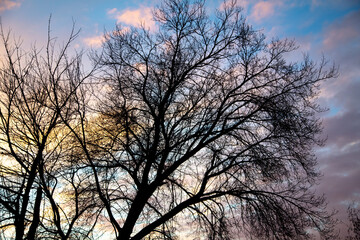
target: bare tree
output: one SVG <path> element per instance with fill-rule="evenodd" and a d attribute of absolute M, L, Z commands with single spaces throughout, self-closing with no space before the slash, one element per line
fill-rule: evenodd
<path fill-rule="evenodd" d="M 332 218 L 325 210 L 324 200 L 309 190 L 319 176 L 312 147 L 323 142 L 317 137 L 322 127 L 315 115 L 320 109 L 314 102 L 320 81 L 336 76 L 335 68 L 326 69 L 325 60 L 316 65 L 306 55 L 301 63 L 288 63 L 284 55 L 297 49 L 295 43 L 289 40 L 267 40 L 262 33 L 251 28 L 233 1 L 224 2 L 221 9 L 212 14 L 205 12 L 205 1 L 165 0 L 153 13 L 158 29 L 149 31 L 146 27 L 126 29 L 119 26 L 107 35 L 102 52 L 94 55 L 97 82 L 87 80 L 95 73 L 83 74 L 80 53 L 73 56 L 67 50 L 78 33 L 73 31 L 61 51 L 55 51 L 55 41 L 49 36 L 44 55 L 35 49 L 28 53 L 22 52 L 19 43 L 11 46 L 8 34 L 1 33 L 7 56 L 1 67 L 0 81 L 0 161 L 0 229 L 5 231 L 11 226 L 17 239 L 27 238 L 80 239 L 95 238 L 104 233 L 107 238 L 126 239 L 182 239 L 186 236 L 197 239 L 234 239 L 245 234 L 251 239 L 307 239 L 312 231 L 318 231 L 323 238 L 332 238 Z"/>
<path fill-rule="evenodd" d="M 86 189 L 92 183 L 85 183 L 86 176 L 79 174 L 79 169 L 73 167 L 78 165 L 71 154 L 75 145 L 69 143 L 69 132 L 63 123 L 64 119 L 71 119 L 76 111 L 74 105 L 76 93 L 84 82 L 92 73 L 84 74 L 82 70 L 81 53 L 70 56 L 68 50 L 70 45 L 79 34 L 73 30 L 62 48 L 57 49 L 55 39 L 50 38 L 50 27 L 47 44 L 44 48 L 43 53 L 35 48 L 27 52 L 22 49 L 20 42 L 12 42 L 10 38 L 10 32 L 6 33 L 1 29 L 1 38 L 5 52 L 0 71 L 0 152 L 1 161 L 0 168 L 0 228 L 5 235 L 15 235 L 15 239 L 33 239 L 52 235 L 65 240 L 82 232 L 82 240 L 88 233 L 86 225 L 92 230 L 91 221 L 82 226 L 81 232 L 76 230 L 81 215 L 96 215 L 95 201 L 82 201 L 85 197 L 89 199 L 93 194 L 86 193 Z M 71 199 L 66 199 L 66 192 L 71 195 Z"/>
<path fill-rule="evenodd" d="M 294 41 L 274 39 L 269 42 L 262 33 L 254 30 L 248 25 L 233 1 L 225 2 L 222 9 L 211 15 L 205 11 L 204 1 L 165 0 L 153 14 L 159 28 L 154 32 L 143 28 L 126 30 L 120 26 L 108 34 L 102 53 L 94 58 L 101 62 L 103 94 L 99 98 L 97 115 L 103 121 L 97 121 L 97 132 L 84 131 L 90 123 L 84 111 L 79 117 L 84 124 L 83 130 L 67 124 L 79 142 L 93 175 L 97 193 L 104 207 L 104 212 L 112 226 L 117 239 L 175 239 L 186 234 L 206 239 L 232 239 L 241 232 L 258 239 L 306 239 L 313 228 L 325 238 L 331 235 L 331 219 L 324 209 L 324 198 L 315 196 L 309 189 L 318 177 L 318 173 L 315 169 L 316 160 L 312 151 L 313 146 L 322 142 L 317 136 L 321 129 L 319 121 L 314 115 L 320 108 L 313 102 L 319 82 L 335 76 L 335 68 L 325 69 L 325 61 L 315 64 L 306 55 L 302 63 L 287 63 L 284 54 L 297 50 Z M 188 230 L 183 228 L 188 224 L 192 225 Z"/>

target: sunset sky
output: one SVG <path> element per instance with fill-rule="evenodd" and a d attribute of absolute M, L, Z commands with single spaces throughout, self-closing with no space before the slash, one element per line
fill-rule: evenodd
<path fill-rule="evenodd" d="M 299 50 L 295 53 L 288 56 L 290 61 L 301 60 L 303 53 L 308 53 L 312 59 L 319 60 L 323 55 L 329 61 L 329 65 L 334 64 L 339 67 L 339 77 L 327 81 L 322 84 L 318 102 L 329 110 L 321 114 L 324 130 L 323 134 L 327 141 L 324 147 L 316 149 L 320 168 L 323 174 L 316 191 L 320 194 L 325 193 L 329 203 L 329 209 L 339 210 L 337 217 L 344 222 L 341 228 L 345 230 L 346 210 L 348 205 L 353 202 L 360 204 L 360 0 L 301 0 L 297 1 L 283 0 L 260 1 L 256 0 L 237 0 L 238 5 L 243 7 L 249 23 L 256 29 L 263 31 L 270 38 L 274 37 L 295 39 L 299 46 Z M 103 31 L 111 31 L 117 23 L 125 27 L 138 26 L 142 22 L 152 31 L 156 31 L 156 25 L 152 18 L 151 9 L 162 1 L 158 0 L 140 1 L 139 0 L 125 1 L 106 0 L 102 1 L 88 0 L 64 0 L 60 1 L 50 0 L 0 0 L 0 8 L 1 22 L 5 31 L 11 28 L 14 38 L 22 38 L 24 48 L 31 46 L 35 43 L 40 48 L 47 38 L 47 28 L 50 14 L 51 16 L 51 33 L 60 42 L 68 36 L 74 21 L 76 29 L 81 29 L 80 35 L 72 47 L 76 49 L 96 49 L 101 47 Z M 222 1 L 214 0 L 207 0 L 206 5 L 211 11 L 221 6 Z"/>

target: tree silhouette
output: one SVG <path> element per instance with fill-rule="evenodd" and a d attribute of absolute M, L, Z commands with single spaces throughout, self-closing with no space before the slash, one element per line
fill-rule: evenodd
<path fill-rule="evenodd" d="M 288 63 L 284 55 L 297 49 L 294 41 L 274 39 L 269 41 L 261 32 L 254 30 L 248 25 L 234 1 L 224 2 L 221 9 L 212 14 L 205 12 L 205 1 L 166 0 L 153 12 L 158 29 L 116 27 L 114 31 L 106 33 L 102 52 L 91 55 L 100 69 L 86 85 L 80 69 L 79 55 L 73 61 L 64 56 L 65 65 L 59 64 L 66 70 L 50 70 L 55 66 L 46 61 L 45 68 L 35 68 L 50 73 L 63 73 L 67 78 L 34 76 L 30 78 L 20 77 L 10 68 L 2 68 L 2 80 L 15 79 L 3 92 L 11 100 L 14 92 L 20 91 L 19 104 L 30 102 L 33 97 L 40 106 L 26 108 L 1 100 L 1 130 L 3 156 L 11 156 L 23 170 L 14 173 L 14 180 L 9 182 L 8 174 L 13 171 L 12 166 L 1 172 L 1 189 L 2 199 L 28 198 L 28 203 L 20 208 L 25 213 L 19 217 L 14 203 L 1 200 L 1 209 L 7 217 L 0 223 L 15 225 L 18 240 L 24 236 L 24 228 L 35 234 L 47 234 L 59 238 L 94 238 L 101 233 L 112 234 L 117 239 L 177 239 L 186 236 L 199 239 L 235 239 L 243 233 L 252 239 L 306 239 L 312 230 L 318 231 L 324 238 L 331 237 L 331 218 L 325 211 L 324 199 L 316 196 L 309 190 L 319 176 L 312 147 L 323 142 L 317 136 L 322 127 L 315 115 L 320 109 L 313 101 L 320 81 L 336 76 L 335 68 L 325 69 L 325 60 L 316 65 L 306 55 L 301 63 Z M 41 88 L 22 93 L 22 79 L 38 82 Z M 52 216 L 48 216 L 40 206 L 43 201 L 51 208 Z M 20 188 L 13 191 L 13 185 L 29 189 L 25 196 Z M 69 201 L 61 202 L 58 195 L 66 193 Z M 17 123 L 8 117 L 27 116 Z M 17 218 L 22 219 L 23 230 L 18 230 Z M 39 92 L 44 91 L 44 100 L 36 100 Z M 12 106 L 27 112 L 13 113 Z M 18 70 L 25 74 L 29 70 L 19 66 Z M 14 66 L 10 56 L 8 63 Z M 76 229 L 71 226 L 79 222 Z"/>
<path fill-rule="evenodd" d="M 73 106 L 76 102 L 74 97 L 80 86 L 92 73 L 85 75 L 81 70 L 81 54 L 69 55 L 68 50 L 70 45 L 79 33 L 73 29 L 68 39 L 58 51 L 55 46 L 55 39 L 50 38 L 50 27 L 47 45 L 43 54 L 35 48 L 27 52 L 22 50 L 20 42 L 11 43 L 10 32 L 6 33 L 1 29 L 1 35 L 5 53 L 0 72 L 0 152 L 1 156 L 0 175 L 0 227 L 5 237 L 12 232 L 16 239 L 31 239 L 40 238 L 45 234 L 48 238 L 52 235 L 62 239 L 67 239 L 71 236 L 82 233 L 86 235 L 86 228 L 76 229 L 79 217 L 86 214 L 96 201 L 88 203 L 80 200 L 86 195 L 87 199 L 90 195 L 85 193 L 86 186 L 71 160 L 72 145 L 68 139 L 69 132 L 64 129 L 64 121 L 72 118 L 76 110 Z M 67 190 L 75 193 L 70 200 L 65 202 L 64 194 Z M 83 234 L 79 239 L 85 239 Z"/>
<path fill-rule="evenodd" d="M 348 229 L 348 236 L 346 236 L 346 239 L 349 240 L 359 240 L 360 238 L 360 211 L 356 206 L 354 202 L 353 204 L 349 205 L 348 210 L 348 216 L 350 223 L 350 225 Z"/>

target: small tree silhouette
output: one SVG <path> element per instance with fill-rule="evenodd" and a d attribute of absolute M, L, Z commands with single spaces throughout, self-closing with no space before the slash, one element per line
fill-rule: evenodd
<path fill-rule="evenodd" d="M 359 240 L 360 238 L 360 209 L 355 208 L 354 204 L 348 207 L 348 214 L 351 226 L 350 224 L 350 226 L 348 230 L 348 235 L 346 238 L 346 239 L 351 240 Z"/>

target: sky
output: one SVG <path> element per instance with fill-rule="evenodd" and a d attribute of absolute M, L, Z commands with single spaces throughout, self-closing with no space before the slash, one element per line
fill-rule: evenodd
<path fill-rule="evenodd" d="M 321 106 L 330 110 L 318 115 L 322 118 L 323 126 L 323 137 L 327 138 L 326 145 L 315 149 L 318 159 L 318 167 L 322 172 L 323 176 L 316 188 L 317 193 L 326 195 L 329 210 L 338 210 L 337 216 L 341 222 L 339 226 L 342 235 L 346 233 L 347 223 L 347 216 L 346 209 L 350 203 L 360 204 L 360 0 L 271 0 L 267 1 L 253 0 L 237 0 L 237 4 L 242 7 L 247 20 L 254 28 L 262 31 L 270 38 L 274 37 L 294 39 L 299 46 L 299 50 L 287 58 L 300 61 L 303 53 L 308 53 L 313 60 L 318 61 L 324 56 L 331 63 L 339 68 L 339 76 L 334 79 L 328 80 L 321 85 L 320 94 L 317 100 Z M 137 0 L 128 1 L 110 0 L 97 1 L 93 0 L 0 0 L 0 10 L 1 22 L 5 30 L 10 29 L 16 38 L 21 37 L 24 47 L 30 46 L 35 43 L 40 46 L 46 41 L 49 19 L 51 14 L 51 35 L 58 37 L 59 42 L 68 36 L 75 21 L 75 29 L 81 29 L 80 35 L 72 47 L 81 49 L 96 49 L 101 47 L 103 31 L 111 31 L 117 23 L 125 27 L 132 26 L 138 26 L 142 21 L 149 29 L 154 29 L 155 25 L 151 13 L 151 8 L 159 4 L 160 0 L 141 1 Z M 221 6 L 222 0 L 207 0 L 206 8 L 213 9 Z"/>

